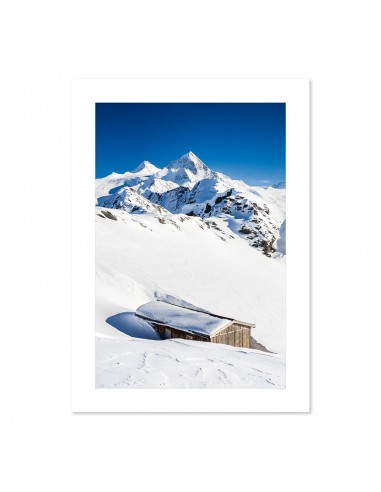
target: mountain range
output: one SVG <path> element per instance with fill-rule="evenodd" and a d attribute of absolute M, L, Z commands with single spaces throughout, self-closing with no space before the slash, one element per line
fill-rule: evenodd
<path fill-rule="evenodd" d="M 161 169 L 145 160 L 133 171 L 122 174 L 113 173 L 96 181 L 96 205 L 100 207 L 123 210 L 133 214 L 151 213 L 160 216 L 171 214 L 180 214 L 199 217 L 210 227 L 218 228 L 214 219 L 222 219 L 232 234 L 241 237 L 251 246 L 269 257 L 284 253 L 285 217 L 285 182 L 268 187 L 251 186 L 243 181 L 234 179 L 212 170 L 191 151 Z"/>

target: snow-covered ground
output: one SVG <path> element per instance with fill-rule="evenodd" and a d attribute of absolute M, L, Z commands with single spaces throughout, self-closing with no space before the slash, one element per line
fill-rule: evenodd
<path fill-rule="evenodd" d="M 147 389 L 164 388 L 174 389 L 179 388 L 242 388 L 281 389 L 285 387 L 285 361 L 283 356 L 223 345 L 179 339 L 164 340 L 159 342 L 134 338 L 116 339 L 112 338 L 96 337 L 96 384 L 98 388 L 143 388 Z"/>

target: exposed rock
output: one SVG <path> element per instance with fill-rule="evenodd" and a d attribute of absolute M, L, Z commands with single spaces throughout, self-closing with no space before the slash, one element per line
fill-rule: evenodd
<path fill-rule="evenodd" d="M 211 212 L 212 208 L 210 204 L 208 203 L 207 202 L 204 212 L 205 214 L 209 214 Z"/>
<path fill-rule="evenodd" d="M 239 231 L 242 234 L 251 234 L 253 231 L 248 226 L 244 225 L 239 229 L 238 233 Z"/>
<path fill-rule="evenodd" d="M 101 212 L 105 217 L 116 221 L 117 219 L 118 218 L 114 216 L 111 212 L 102 210 L 102 212 Z"/>
<path fill-rule="evenodd" d="M 230 191 L 227 191 L 225 195 L 220 196 L 215 199 L 215 204 L 219 204 L 220 203 L 224 200 L 232 195 L 232 190 L 228 190 Z"/>
<path fill-rule="evenodd" d="M 267 256 L 270 257 L 272 253 L 276 252 L 275 251 L 275 248 L 273 247 L 275 240 L 274 236 L 270 241 L 262 240 L 261 245 L 263 249 L 263 253 Z"/>

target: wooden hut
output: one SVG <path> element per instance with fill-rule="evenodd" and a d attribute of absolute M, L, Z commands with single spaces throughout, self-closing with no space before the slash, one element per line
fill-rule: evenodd
<path fill-rule="evenodd" d="M 152 326 L 162 339 L 179 338 L 216 343 L 221 343 L 238 347 L 248 348 L 252 348 L 251 341 L 251 329 L 255 327 L 255 324 L 240 321 L 193 309 L 177 306 L 161 301 L 153 301 L 139 307 L 136 312 L 136 315 L 144 319 Z"/>

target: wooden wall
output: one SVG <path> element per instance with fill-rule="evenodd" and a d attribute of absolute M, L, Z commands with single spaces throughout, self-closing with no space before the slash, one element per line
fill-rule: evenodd
<path fill-rule="evenodd" d="M 211 343 L 221 343 L 244 348 L 250 348 L 250 343 L 251 327 L 237 323 L 233 323 L 216 334 L 211 337 Z"/>
<path fill-rule="evenodd" d="M 200 341 L 210 342 L 210 337 L 206 335 L 205 336 L 188 333 L 161 324 L 155 323 L 151 323 L 153 327 L 162 339 L 178 338 L 183 339 L 189 339 L 193 340 Z"/>
<path fill-rule="evenodd" d="M 206 335 L 204 336 L 197 334 L 186 333 L 180 330 L 169 327 L 163 324 L 157 323 L 151 321 L 150 323 L 162 339 L 168 339 L 172 338 L 187 339 L 206 342 L 219 343 L 245 348 L 250 348 L 251 327 L 235 322 L 220 331 L 211 337 Z"/>

